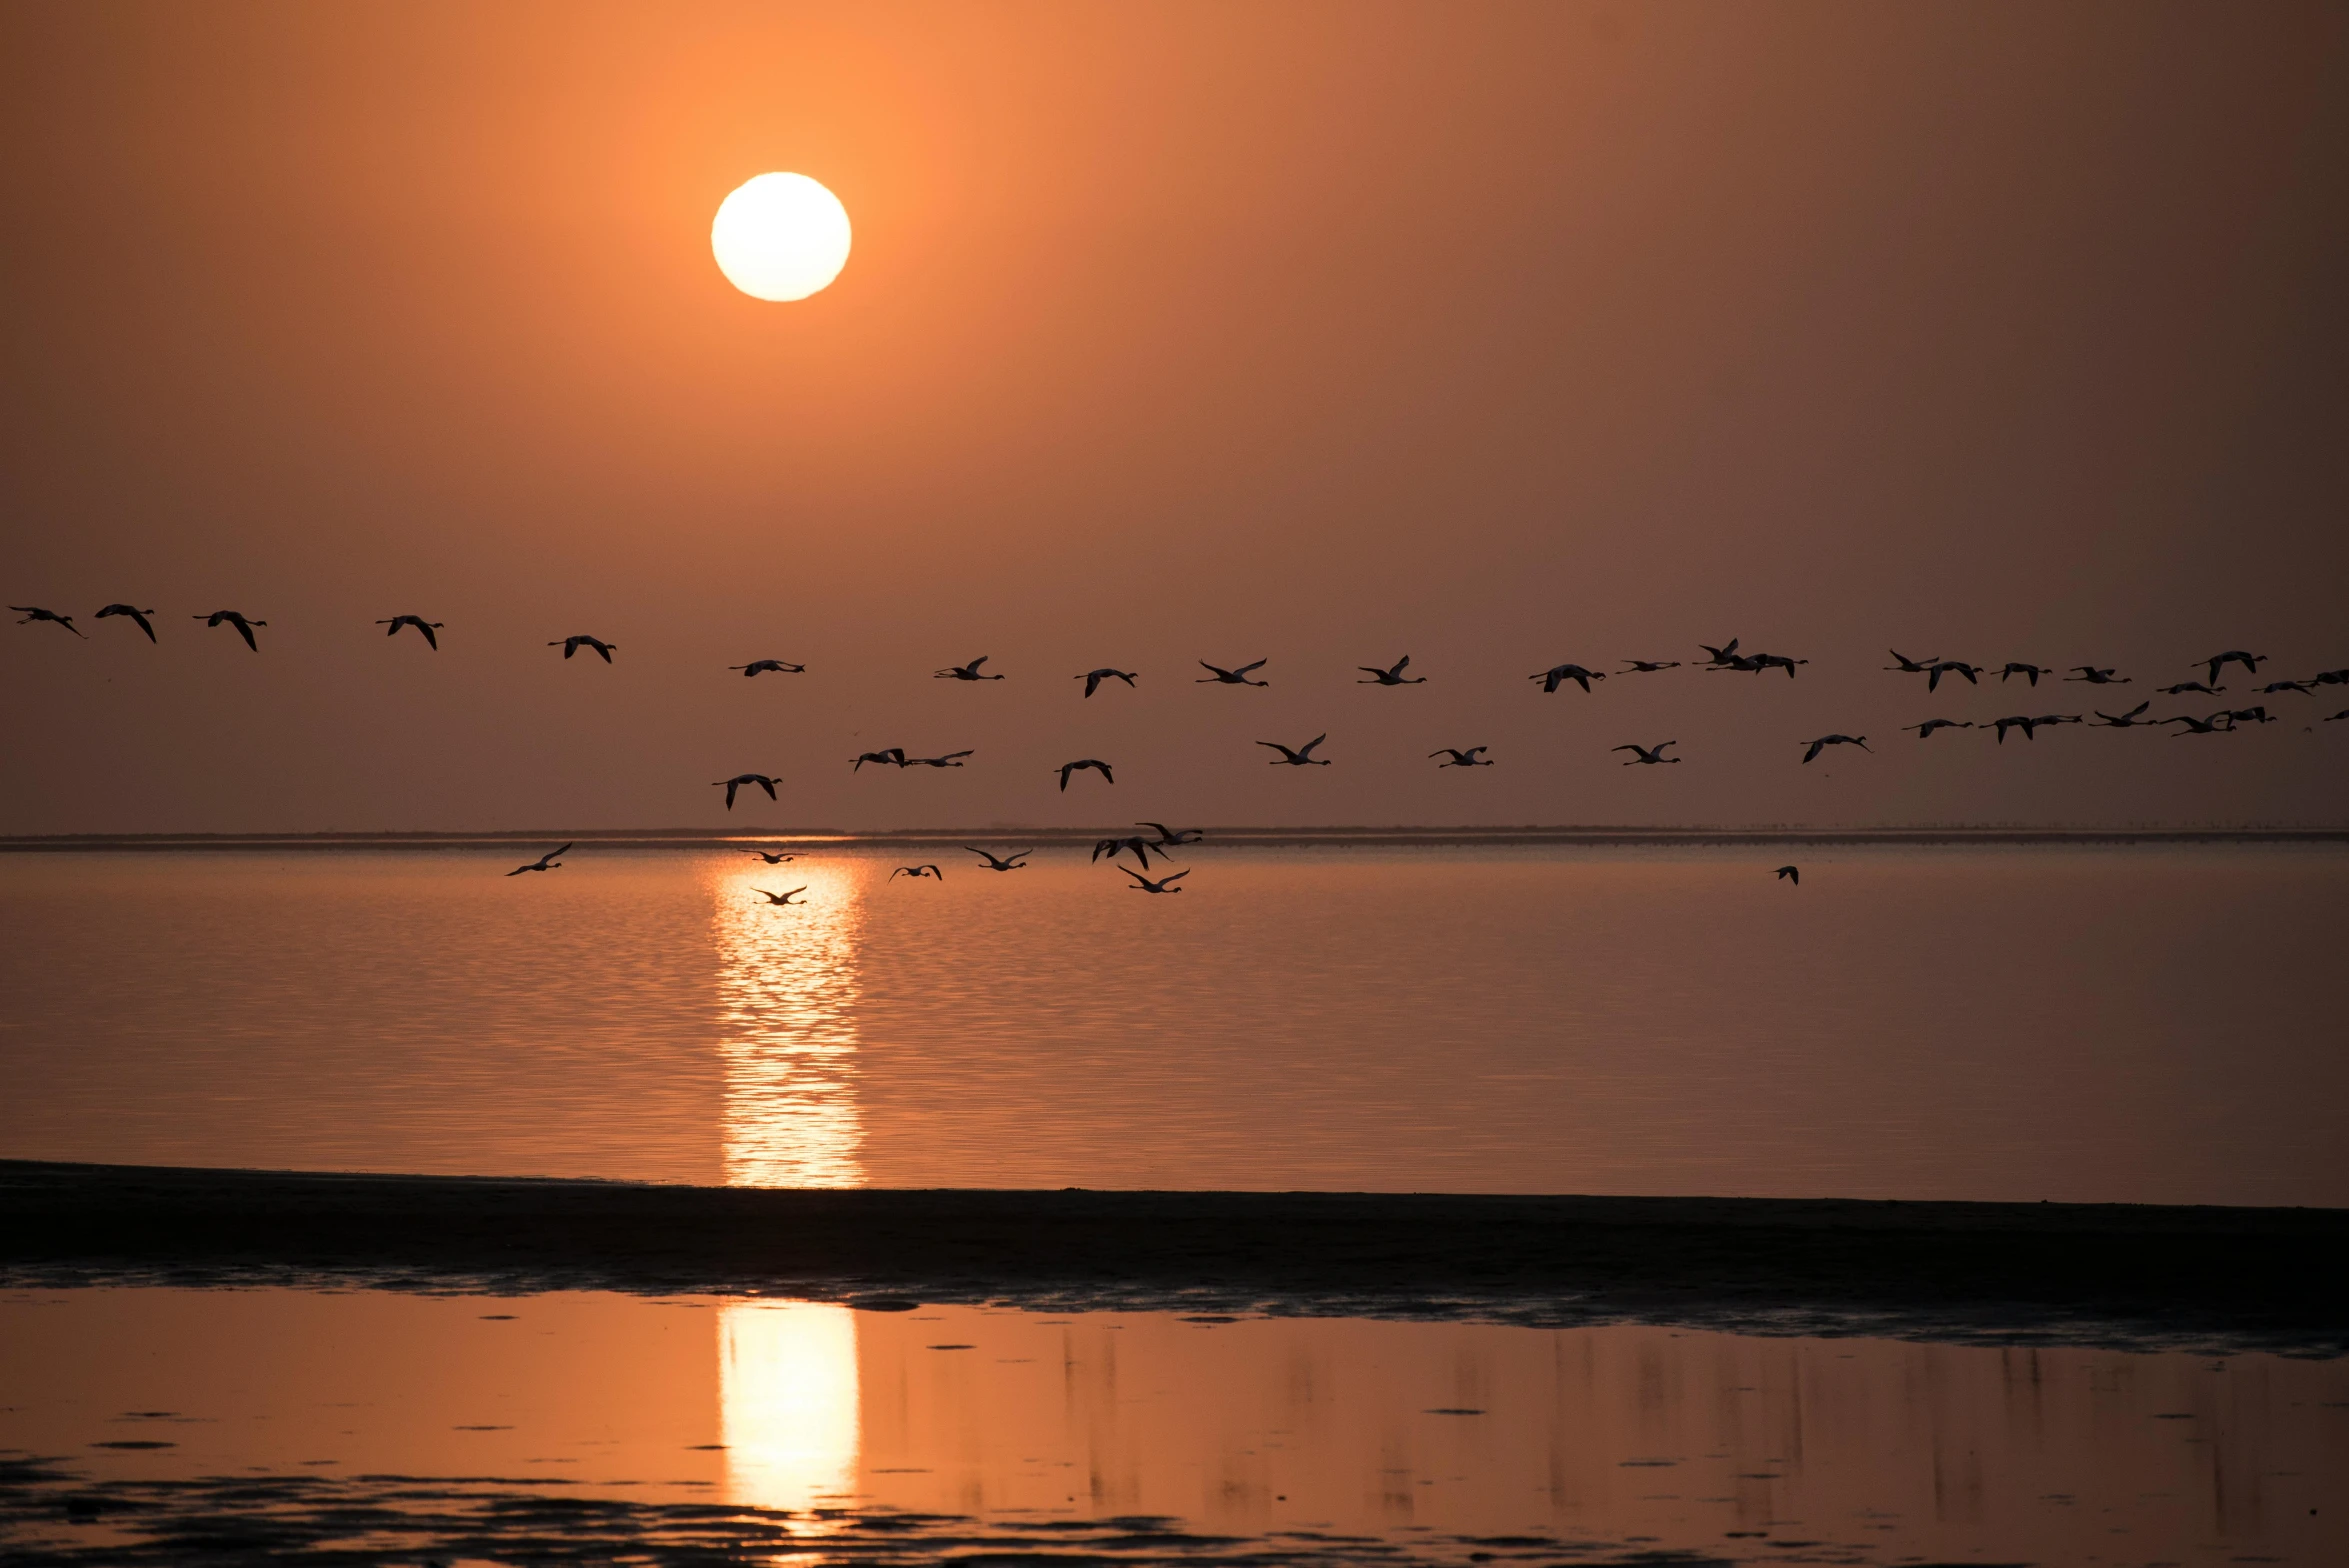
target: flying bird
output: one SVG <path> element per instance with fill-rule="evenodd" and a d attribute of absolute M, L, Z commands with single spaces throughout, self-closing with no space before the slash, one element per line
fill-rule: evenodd
<path fill-rule="evenodd" d="M 257 642 L 253 634 L 253 628 L 268 626 L 266 621 L 249 619 L 239 612 L 229 610 L 213 611 L 209 616 L 200 614 L 191 617 L 207 622 L 208 627 L 217 627 L 225 622 L 233 627 L 240 634 L 250 650 L 257 652 Z"/>
<path fill-rule="evenodd" d="M 1155 829 L 1159 835 L 1156 847 L 1162 848 L 1183 846 L 1204 840 L 1204 831 L 1199 829 L 1171 830 L 1163 823 L 1149 822 L 1139 822 L 1135 825 Z"/>
<path fill-rule="evenodd" d="M 1464 749 L 1454 748 L 1441 748 L 1428 754 L 1429 758 L 1448 757 L 1448 761 L 1439 763 L 1439 767 L 1469 767 L 1494 765 L 1491 760 L 1482 758 L 1480 754 L 1488 750 L 1488 746 L 1480 745 Z"/>
<path fill-rule="evenodd" d="M 2001 683 L 2016 675 L 2023 675 L 2034 688 L 2042 675 L 2057 673 L 2052 667 L 2041 667 L 2029 662 L 2008 662 L 1999 672 Z"/>
<path fill-rule="evenodd" d="M 987 662 L 990 656 L 980 656 L 962 665 L 953 665 L 934 671 L 934 678 L 951 679 L 962 681 L 1001 680 L 1007 678 L 1000 674 L 986 675 L 980 674 L 980 666 Z"/>
<path fill-rule="evenodd" d="M 727 667 L 731 671 L 740 671 L 747 679 L 766 672 L 783 673 L 804 673 L 806 668 L 804 664 L 791 663 L 780 659 L 764 658 L 739 666 Z"/>
<path fill-rule="evenodd" d="M 917 866 L 901 866 L 894 869 L 887 880 L 894 880 L 897 876 L 902 875 L 918 880 L 926 877 L 943 881 L 943 872 L 934 862 Z"/>
<path fill-rule="evenodd" d="M 1131 688 L 1135 685 L 1135 673 L 1122 671 L 1111 667 L 1102 667 L 1086 672 L 1077 678 L 1085 681 L 1084 698 L 1090 698 L 1105 679 L 1114 678 L 1121 680 Z"/>
<path fill-rule="evenodd" d="M 1163 848 L 1140 835 L 1105 838 L 1094 845 L 1091 860 L 1098 861 L 1105 856 L 1114 861 L 1118 854 L 1132 852 L 1145 871 L 1149 868 L 1149 854 L 1156 851 L 1163 858 L 1170 859 Z"/>
<path fill-rule="evenodd" d="M 158 612 L 150 608 L 142 610 L 128 603 L 112 603 L 97 611 L 94 618 L 101 619 L 116 616 L 123 616 L 132 619 L 148 637 L 151 643 L 157 641 L 153 627 L 148 617 Z"/>
<path fill-rule="evenodd" d="M 790 862 L 796 858 L 792 854 L 751 849 L 743 852 L 762 859 L 766 864 L 773 865 Z"/>
<path fill-rule="evenodd" d="M 935 757 L 904 757 L 900 765 L 905 767 L 922 766 L 934 768 L 959 768 L 964 766 L 962 759 L 974 754 L 975 749 L 965 749 Z"/>
<path fill-rule="evenodd" d="M 1939 680 L 1943 674 L 1956 674 L 1967 680 L 1969 684 L 1977 684 L 1982 667 L 1965 661 L 1937 660 L 1928 668 L 1928 693 L 1937 690 Z"/>
<path fill-rule="evenodd" d="M 2349 685 L 2349 667 L 2316 673 L 2311 679 L 2315 686 Z"/>
<path fill-rule="evenodd" d="M 2240 663 L 2245 670 L 2247 677 L 2256 678 L 2258 665 L 2267 661 L 2269 656 L 2252 654 L 2241 650 L 2230 650 L 2213 656 L 2200 662 L 2208 668 L 2208 681 L 2215 685 L 2221 670 L 2230 663 Z"/>
<path fill-rule="evenodd" d="M 906 756 L 902 747 L 893 747 L 881 750 L 864 752 L 854 759 L 852 771 L 861 771 L 861 767 L 868 762 L 902 768 L 907 765 Z"/>
<path fill-rule="evenodd" d="M 2287 691 L 2310 695 L 2315 693 L 2318 683 L 2312 680 L 2283 680 L 2269 683 L 2259 688 L 2260 694 L 2274 694 Z"/>
<path fill-rule="evenodd" d="M 2034 731 L 2040 720 L 2029 716 L 2016 715 L 2002 718 L 1992 721 L 1997 740 L 2001 745 L 2009 729 L 2020 728 L 2028 741 L 2035 738 Z"/>
<path fill-rule="evenodd" d="M 2157 722 L 2161 724 L 2177 723 L 2187 727 L 2177 735 L 2222 733 L 2233 729 L 2232 714 L 2222 711 L 2204 720 L 2185 715 L 2177 715 Z"/>
<path fill-rule="evenodd" d="M 1158 851 L 1158 859 L 1175 859 L 1141 833 L 1129 833 L 1125 838 L 1105 838 L 1092 847 L 1092 859 L 1101 859 L 1105 855 L 1113 860 L 1128 852 L 1141 863 L 1145 872 L 1151 870 L 1151 852 Z"/>
<path fill-rule="evenodd" d="M 387 637 L 395 636 L 402 626 L 411 626 L 418 630 L 431 648 L 437 651 L 436 630 L 443 627 L 444 623 L 430 622 L 420 615 L 403 614 L 384 620 L 378 620 L 375 624 L 388 626 Z"/>
<path fill-rule="evenodd" d="M 1809 663 L 1807 659 L 1797 659 L 1779 655 L 1763 653 L 1751 656 L 1750 667 L 1755 674 L 1770 668 L 1782 668 L 1792 680 L 1797 676 L 1796 665 Z"/>
<path fill-rule="evenodd" d="M 1115 784 L 1110 765 L 1098 759 L 1081 759 L 1063 764 L 1057 770 L 1060 780 L 1059 787 L 1062 792 L 1066 791 L 1071 774 L 1076 771 L 1088 769 L 1098 771 L 1107 783 Z"/>
<path fill-rule="evenodd" d="M 1311 756 L 1312 751 L 1327 739 L 1326 732 L 1299 748 L 1293 749 L 1280 743 L 1259 741 L 1258 745 L 1278 751 L 1283 755 L 1268 765 L 1288 765 L 1295 766 L 1318 765 L 1330 765 L 1327 759 L 1316 759 Z"/>
<path fill-rule="evenodd" d="M 2076 672 L 2065 677 L 2067 682 L 2077 681 L 2092 684 L 2124 684 L 2131 683 L 2132 678 L 2116 678 L 2114 669 L 2085 666 L 2069 667 Z"/>
<path fill-rule="evenodd" d="M 1635 743 L 1616 746 L 1611 751 L 1631 751 L 1637 754 L 1631 761 L 1626 762 L 1623 766 L 1648 765 L 1663 763 L 1677 763 L 1684 759 L 1662 757 L 1663 750 L 1678 744 L 1677 740 L 1669 740 L 1651 747 L 1644 747 Z"/>
<path fill-rule="evenodd" d="M 1587 693 L 1591 691 L 1591 681 L 1606 679 L 1604 672 L 1596 672 L 1574 663 L 1564 663 L 1528 677 L 1528 679 L 1542 682 L 1544 694 L 1554 694 L 1565 681 L 1573 680 Z"/>
<path fill-rule="evenodd" d="M 1188 874 L 1188 869 L 1176 872 L 1154 881 L 1121 865 L 1120 870 L 1134 879 L 1135 889 L 1153 894 L 1179 893 L 1184 890 L 1172 885 Z"/>
<path fill-rule="evenodd" d="M 980 856 L 986 864 L 986 868 L 999 873 L 1024 868 L 1023 864 L 1026 858 L 1034 853 L 1033 849 L 1026 851 L 1014 852 L 1000 859 L 989 851 L 968 845 L 962 847 L 972 853 Z"/>
<path fill-rule="evenodd" d="M 1826 746 L 1841 744 L 1856 744 L 1863 750 L 1869 750 L 1864 736 L 1857 737 L 1840 734 L 1829 734 L 1804 743 L 1808 748 L 1802 760 L 1806 764 L 1816 758 Z"/>
<path fill-rule="evenodd" d="M 1942 661 L 1933 656 L 1923 660 L 1913 660 L 1895 650 L 1887 649 L 1896 662 L 1894 666 L 1882 667 L 1889 672 L 1912 673 L 1928 673 L 1932 666 Z"/>
<path fill-rule="evenodd" d="M 1628 659 L 1622 661 L 1626 668 L 1616 673 L 1652 673 L 1680 666 L 1681 661 L 1652 661 Z"/>
<path fill-rule="evenodd" d="M 1918 725 L 1903 727 L 1916 730 L 1921 740 L 1928 738 L 1939 729 L 1961 727 L 1977 727 L 1969 721 L 1956 721 L 1940 718 L 1933 718 L 1922 722 Z"/>
<path fill-rule="evenodd" d="M 1405 655 L 1389 668 L 1358 666 L 1358 670 L 1370 676 L 1370 680 L 1357 682 L 1356 684 L 1376 684 L 1384 686 L 1395 686 L 1403 684 L 1425 683 L 1425 677 L 1405 678 L 1401 672 L 1411 663 L 1410 656 Z"/>
<path fill-rule="evenodd" d="M 2328 717 L 2324 722 L 2332 722 L 2344 720 L 2349 720 L 2349 709 L 2345 709 L 2337 713 Z"/>
<path fill-rule="evenodd" d="M 2191 693 L 2200 694 L 2221 694 L 2227 689 L 2197 681 L 2189 681 L 2158 689 L 2162 694 L 2174 696 Z"/>
<path fill-rule="evenodd" d="M 1785 865 L 1776 869 L 1774 874 L 1777 878 L 1790 881 L 1795 885 L 1799 886 L 1800 877 L 1799 868 L 1794 865 Z"/>
<path fill-rule="evenodd" d="M 726 807 L 729 811 L 733 808 L 738 790 L 745 786 L 755 786 L 763 789 L 772 801 L 777 799 L 775 786 L 780 781 L 775 777 L 753 772 L 747 772 L 723 781 L 715 781 L 711 787 L 723 787 L 726 792 Z"/>
<path fill-rule="evenodd" d="M 1725 645 L 1718 647 L 1702 644 L 1697 645 L 1710 656 L 1706 662 L 1708 666 L 1727 666 L 1736 658 L 1740 639 L 1732 638 Z"/>
<path fill-rule="evenodd" d="M 505 875 L 510 877 L 530 872 L 538 872 L 549 871 L 556 868 L 562 863 L 556 857 L 561 856 L 574 846 L 568 843 L 543 855 L 535 862 L 519 866 Z"/>
<path fill-rule="evenodd" d="M 568 660 L 574 656 L 580 647 L 588 647 L 600 655 L 608 665 L 612 662 L 611 656 L 617 645 L 608 644 L 596 637 L 585 635 L 574 635 L 558 641 L 551 641 L 546 645 L 563 647 L 563 659 Z"/>
<path fill-rule="evenodd" d="M 793 906 L 795 896 L 806 891 L 805 885 L 779 894 L 763 889 L 754 888 L 750 890 L 765 897 L 771 906 Z"/>
<path fill-rule="evenodd" d="M 73 625 L 73 617 L 40 607 L 22 606 L 10 606 L 12 610 L 22 613 L 19 625 L 46 622 L 57 624 L 78 637 L 86 639 L 86 635 Z"/>
<path fill-rule="evenodd" d="M 1210 676 L 1196 679 L 1194 683 L 1204 684 L 1208 683 L 1235 684 L 1251 686 L 1268 686 L 1270 682 L 1262 680 L 1252 681 L 1247 679 L 1248 675 L 1268 663 L 1268 659 L 1260 659 L 1249 664 L 1233 669 L 1226 669 L 1201 660 L 1196 662 L 1211 672 Z"/>
<path fill-rule="evenodd" d="M 2244 723 L 2266 723 L 2275 722 L 2274 717 L 2268 713 L 2264 705 L 2260 705 L 2241 710 L 2231 710 L 2225 715 L 2230 727 Z"/>
<path fill-rule="evenodd" d="M 2099 710 L 2092 710 L 2103 723 L 2092 727 L 2111 727 L 2115 728 L 2144 727 L 2141 717 L 2150 705 L 2149 700 L 2120 715 L 2112 715 Z"/>

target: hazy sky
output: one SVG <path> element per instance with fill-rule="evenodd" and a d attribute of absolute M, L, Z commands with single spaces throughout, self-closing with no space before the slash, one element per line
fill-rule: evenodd
<path fill-rule="evenodd" d="M 0 8 L 0 599 L 76 612 L 91 637 L 0 625 L 0 831 L 1119 823 L 1756 823 L 2341 821 L 2349 687 L 2265 700 L 2289 721 L 2239 735 L 1898 733 L 1921 718 L 2125 709 L 2221 647 L 2273 654 L 2260 680 L 2349 664 L 2349 11 L 2335 5 L 881 5 L 69 4 Z M 855 253 L 828 292 L 785 306 L 737 294 L 710 260 L 709 218 L 731 187 L 773 168 L 823 180 L 852 214 Z M 1730 637 L 1811 660 L 1797 680 L 1677 670 L 1544 697 L 1524 676 L 1554 662 L 1680 657 Z M 2134 686 L 1952 689 L 1880 672 L 1888 645 L 1913 655 L 2121 666 Z M 965 770 L 849 773 L 855 750 L 978 751 Z M 725 813 L 708 781 L 747 768 L 784 774 L 787 800 Z M 1274 769 L 1252 741 L 1327 733 L 1330 769 Z M 1195 661 L 1268 657 L 1269 691 L 1199 687 Z M 260 655 L 187 617 L 227 606 L 269 620 Z M 160 646 L 89 612 L 117 597 L 160 608 Z M 1353 668 L 1410 653 L 1427 686 L 1357 689 Z M 448 623 L 439 654 L 369 623 L 411 609 Z M 1625 769 L 1607 747 L 1671 738 L 1684 765 Z M 1798 741 L 1836 729 L 1876 747 L 1800 766 Z M 1006 682 L 933 683 L 931 669 L 985 652 Z M 543 646 L 576 631 L 619 644 L 612 668 Z M 1479 742 L 1500 766 L 1438 772 L 1426 751 Z M 1073 674 L 1107 662 L 1142 674 L 1085 702 Z M 1119 767 L 1058 793 L 1052 767 L 1085 755 Z M 769 655 L 811 668 L 747 681 L 724 667 Z"/>

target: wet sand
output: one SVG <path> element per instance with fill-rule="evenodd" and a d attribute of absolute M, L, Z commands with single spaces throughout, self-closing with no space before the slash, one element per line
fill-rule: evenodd
<path fill-rule="evenodd" d="M 924 1301 L 985 1302 L 1061 1311 L 1106 1308 L 1448 1318 L 1561 1326 L 1635 1320 L 1760 1333 L 1851 1333 L 1978 1342 L 2259 1348 L 2319 1356 L 2349 1353 L 2349 1314 L 2322 1263 L 2349 1245 L 2349 1211 L 2155 1206 L 1293 1193 L 745 1189 L 576 1181 L 266 1172 L 0 1161 L 0 1274 L 13 1282 L 285 1283 L 337 1279 L 398 1288 L 782 1294 L 885 1308 Z"/>

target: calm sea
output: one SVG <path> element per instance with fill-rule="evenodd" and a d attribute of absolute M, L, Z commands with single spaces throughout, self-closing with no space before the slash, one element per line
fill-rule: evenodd
<path fill-rule="evenodd" d="M 1044 850 L 1026 870 L 994 875 L 962 853 L 829 851 L 770 868 L 740 852 L 578 851 L 554 873 L 507 878 L 508 851 L 0 855 L 0 1157 L 823 1185 L 1356 1189 L 2349 1205 L 2349 1058 L 2338 1003 L 2339 950 L 2349 931 L 2349 851 L 2339 847 L 1668 849 L 1217 849 L 1187 850 L 1181 894 L 1150 897 L 1076 851 Z M 944 882 L 890 877 L 894 865 L 937 859 Z M 771 908 L 753 889 L 804 889 L 804 904 Z M 1782 859 L 1801 861 L 1799 887 L 1770 875 Z"/>

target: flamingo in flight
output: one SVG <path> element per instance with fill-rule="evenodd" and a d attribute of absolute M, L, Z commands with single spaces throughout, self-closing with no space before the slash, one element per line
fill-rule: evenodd
<path fill-rule="evenodd" d="M 581 647 L 587 647 L 598 653 L 607 664 L 612 663 L 611 655 L 616 649 L 616 645 L 609 644 L 596 637 L 580 634 L 547 643 L 551 647 L 559 646 L 563 648 L 563 659 L 570 660 Z"/>
<path fill-rule="evenodd" d="M 1616 673 L 1652 673 L 1679 667 L 1682 661 L 1654 661 L 1627 659 L 1623 661 L 1626 669 Z"/>
<path fill-rule="evenodd" d="M 516 876 L 529 872 L 541 872 L 554 870 L 562 863 L 557 858 L 575 846 L 567 842 L 566 844 L 543 855 L 535 862 L 520 866 L 507 873 L 509 877 Z"/>
<path fill-rule="evenodd" d="M 765 897 L 770 905 L 781 907 L 795 907 L 795 896 L 806 891 L 805 885 L 779 894 L 763 889 L 754 888 L 750 890 Z"/>
<path fill-rule="evenodd" d="M 1445 757 L 1450 760 L 1439 763 L 1439 767 L 1470 767 L 1494 765 L 1493 761 L 1480 757 L 1490 747 L 1479 745 L 1467 748 L 1441 748 L 1428 754 L 1430 758 Z"/>
<path fill-rule="evenodd" d="M 727 667 L 731 671 L 740 671 L 748 679 L 762 673 L 804 673 L 806 668 L 804 664 L 791 663 L 780 659 L 764 658 L 739 666 Z"/>
<path fill-rule="evenodd" d="M 1209 676 L 1195 679 L 1198 684 L 1216 683 L 1263 687 L 1270 685 L 1268 680 L 1248 680 L 1248 676 L 1269 662 L 1267 657 L 1233 669 L 1216 666 L 1203 660 L 1198 661 L 1202 667 L 1211 672 Z"/>
<path fill-rule="evenodd" d="M 97 611 L 94 618 L 101 619 L 118 616 L 129 617 L 146 634 L 151 643 L 157 640 L 153 627 L 148 617 L 158 613 L 151 608 L 142 610 L 129 603 L 111 603 Z"/>
<path fill-rule="evenodd" d="M 743 852 L 761 859 L 765 863 L 771 866 L 793 861 L 796 857 L 790 853 L 774 852 L 755 849 L 751 849 Z"/>
<path fill-rule="evenodd" d="M 419 615 L 403 614 L 387 619 L 379 620 L 374 623 L 387 626 L 387 637 L 395 636 L 403 626 L 411 626 L 417 629 L 433 650 L 437 651 L 436 631 L 443 628 L 445 623 L 432 622 Z"/>
<path fill-rule="evenodd" d="M 1799 887 L 1800 875 L 1799 868 L 1794 865 L 1787 865 L 1776 868 L 1774 875 L 1779 879 L 1787 880 Z"/>
<path fill-rule="evenodd" d="M 2269 656 L 2253 654 L 2242 650 L 2228 650 L 2200 662 L 2207 667 L 2209 682 L 2215 685 L 2222 669 L 2231 662 L 2239 664 L 2245 669 L 2247 678 L 2256 678 L 2258 665 L 2267 661 Z"/>
<path fill-rule="evenodd" d="M 974 749 L 965 749 L 935 757 L 904 757 L 900 765 L 905 767 L 922 766 L 934 768 L 959 768 L 965 765 L 962 760 L 976 753 Z"/>
<path fill-rule="evenodd" d="M 1107 783 L 1114 784 L 1111 765 L 1099 759 L 1079 759 L 1062 765 L 1058 768 L 1060 792 L 1066 792 L 1071 774 L 1083 770 L 1097 770 Z"/>
<path fill-rule="evenodd" d="M 1574 663 L 1564 663 L 1528 677 L 1528 679 L 1543 682 L 1543 694 L 1554 694 L 1565 681 L 1575 681 L 1586 693 L 1591 691 L 1591 681 L 1606 679 L 1605 673 L 1593 671 Z"/>
<path fill-rule="evenodd" d="M 1863 750 L 1869 750 L 1864 736 L 1851 736 L 1840 734 L 1829 734 L 1804 743 L 1808 747 L 1802 760 L 1806 765 L 1820 755 L 1823 749 L 1831 745 L 1848 744 L 1857 745 Z"/>
<path fill-rule="evenodd" d="M 1171 858 L 1161 846 L 1140 835 L 1105 838 L 1095 844 L 1090 860 L 1098 861 L 1105 856 L 1114 861 L 1118 854 L 1132 852 L 1144 870 L 1148 870 L 1150 853 L 1156 852 L 1166 859 Z"/>
<path fill-rule="evenodd" d="M 1934 718 L 1924 721 L 1919 725 L 1904 727 L 1917 730 L 1920 740 L 1928 738 L 1939 729 L 1960 727 L 1971 728 L 1976 726 L 1969 721 L 1956 721 L 1940 718 Z"/>
<path fill-rule="evenodd" d="M 250 619 L 239 612 L 228 610 L 219 610 L 207 615 L 198 614 L 190 617 L 207 622 L 208 627 L 217 627 L 224 623 L 230 625 L 240 634 L 250 650 L 257 652 L 257 642 L 253 634 L 253 628 L 268 626 L 267 621 Z"/>
<path fill-rule="evenodd" d="M 901 875 L 917 880 L 928 878 L 943 881 L 943 872 L 935 863 L 927 863 L 919 866 L 901 866 L 894 869 L 887 880 L 892 880 Z"/>
<path fill-rule="evenodd" d="M 776 777 L 753 772 L 746 772 L 723 781 L 714 781 L 712 787 L 723 787 L 726 792 L 726 809 L 733 809 L 738 790 L 746 786 L 762 788 L 771 800 L 778 799 L 775 786 L 779 781 Z"/>
<path fill-rule="evenodd" d="M 1003 858 L 999 858 L 987 850 L 968 845 L 962 847 L 968 851 L 981 857 L 989 870 L 1001 872 L 1023 869 L 1025 859 L 1034 853 L 1033 849 L 1026 851 L 1013 852 Z"/>
<path fill-rule="evenodd" d="M 1622 766 L 1649 765 L 1664 763 L 1678 763 L 1684 759 L 1676 757 L 1663 757 L 1662 751 L 1679 743 L 1675 740 L 1669 740 L 1651 747 L 1644 747 L 1635 743 L 1616 746 L 1610 750 L 1616 752 L 1628 750 L 1638 754 L 1631 760 Z"/>
<path fill-rule="evenodd" d="M 1331 765 L 1327 759 L 1316 759 L 1311 756 L 1312 751 L 1326 740 L 1326 732 L 1301 747 L 1293 749 L 1280 743 L 1260 741 L 1255 744 L 1278 751 L 1283 755 L 1269 764 L 1298 766 L 1315 765 Z"/>
<path fill-rule="evenodd" d="M 1123 671 L 1110 667 L 1100 667 L 1073 678 L 1085 680 L 1084 698 L 1091 698 L 1104 680 L 1114 678 L 1122 681 L 1131 688 L 1135 685 L 1136 673 Z"/>
<path fill-rule="evenodd" d="M 934 671 L 934 678 L 955 680 L 968 682 L 984 680 L 1001 680 L 1007 678 L 1000 674 L 987 675 L 980 673 L 980 667 L 987 662 L 990 656 L 983 655 L 971 660 L 966 664 L 950 666 Z"/>
<path fill-rule="evenodd" d="M 1189 874 L 1187 868 L 1154 881 L 1123 866 L 1118 868 L 1134 880 L 1135 889 L 1153 894 L 1179 893 L 1185 890 L 1172 885 Z"/>
<path fill-rule="evenodd" d="M 906 756 L 902 747 L 893 747 L 880 750 L 861 753 L 853 762 L 852 771 L 861 771 L 861 767 L 868 762 L 902 768 L 907 765 Z"/>
<path fill-rule="evenodd" d="M 73 625 L 73 617 L 40 607 L 26 606 L 9 607 L 22 615 L 18 625 L 45 622 L 57 624 L 77 637 L 86 640 L 86 635 Z"/>
<path fill-rule="evenodd" d="M 1204 833 L 1202 829 L 1171 830 L 1165 824 L 1153 822 L 1139 822 L 1135 825 L 1154 829 L 1159 835 L 1156 847 L 1161 848 L 1185 846 L 1203 840 Z"/>
<path fill-rule="evenodd" d="M 1404 684 L 1425 683 L 1426 677 L 1404 677 L 1401 672 L 1411 663 L 1410 655 L 1405 655 L 1390 667 L 1382 668 L 1361 665 L 1356 668 L 1372 678 L 1355 684 L 1375 684 L 1383 686 L 1398 686 Z"/>

